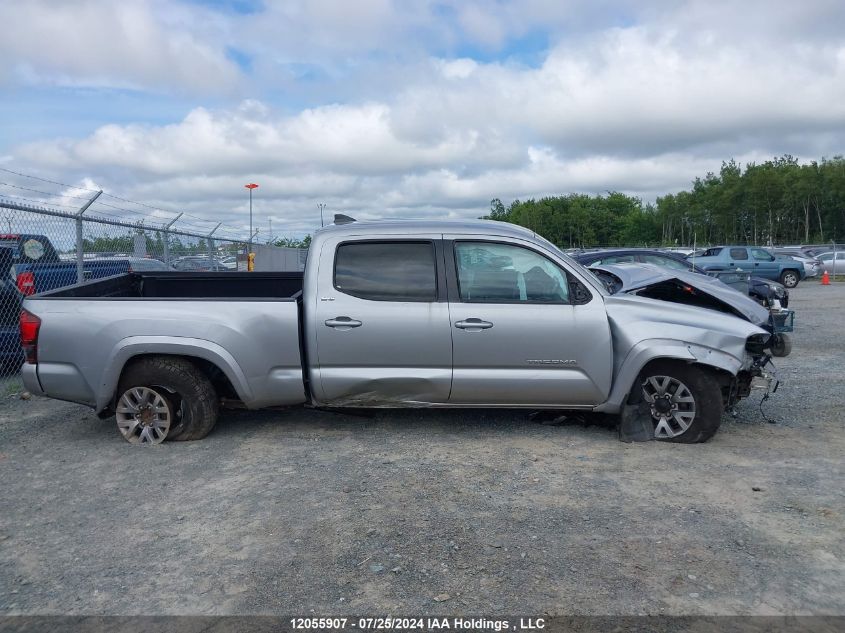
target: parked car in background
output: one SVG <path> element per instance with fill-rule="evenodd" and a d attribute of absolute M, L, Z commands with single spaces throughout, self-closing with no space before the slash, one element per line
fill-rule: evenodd
<path fill-rule="evenodd" d="M 128 272 L 157 271 L 163 271 L 174 270 L 174 268 L 157 259 L 149 258 L 134 258 L 128 258 L 129 269 Z"/>
<path fill-rule="evenodd" d="M 624 249 L 620 248 L 591 251 L 583 251 L 572 255 L 581 265 L 590 266 L 601 264 L 640 263 L 653 264 L 666 268 L 689 271 L 702 274 L 708 273 L 694 265 L 690 260 L 675 252 L 650 249 Z M 772 307 L 776 299 L 784 309 L 788 306 L 789 294 L 786 288 L 780 283 L 767 279 L 752 276 L 749 282 L 748 295 L 765 307 Z"/>
<path fill-rule="evenodd" d="M 835 251 L 835 261 L 834 258 L 834 252 L 823 253 L 818 256 L 822 264 L 823 270 L 832 275 L 845 275 L 845 251 Z"/>
<path fill-rule="evenodd" d="M 817 257 L 821 254 L 833 251 L 834 249 L 834 244 L 831 242 L 820 245 L 784 246 L 781 248 L 798 249 L 808 256 Z M 845 252 L 845 244 L 835 244 L 835 250 Z"/>
<path fill-rule="evenodd" d="M 225 269 L 230 270 L 237 270 L 237 256 L 228 256 L 220 258 L 219 262 Z"/>
<path fill-rule="evenodd" d="M 11 249 L 12 255 L 11 275 L 18 289 L 26 296 L 68 286 L 78 282 L 77 264 L 74 257 L 70 259 L 62 259 L 47 236 L 39 234 L 0 234 L 0 247 Z M 129 272 L 131 260 L 136 259 L 112 254 L 108 257 L 84 257 L 83 262 L 83 275 L 85 280 L 97 279 Z"/>
<path fill-rule="evenodd" d="M 700 268 L 708 272 L 721 271 L 742 271 L 749 272 L 756 276 L 778 281 L 788 288 L 794 288 L 806 275 L 803 264 L 791 259 L 779 259 L 774 255 L 763 248 L 754 246 L 729 245 L 707 248 L 701 256 L 688 257 Z"/>
<path fill-rule="evenodd" d="M 821 261 L 817 258 L 799 249 L 783 248 L 774 248 L 772 251 L 776 257 L 790 257 L 802 263 L 804 267 L 806 275 L 809 278 L 818 276 L 821 271 Z"/>
<path fill-rule="evenodd" d="M 184 256 L 177 259 L 172 262 L 173 269 L 185 272 L 213 272 L 233 270 L 222 264 L 217 258 L 201 255 L 192 255 L 190 256 Z"/>

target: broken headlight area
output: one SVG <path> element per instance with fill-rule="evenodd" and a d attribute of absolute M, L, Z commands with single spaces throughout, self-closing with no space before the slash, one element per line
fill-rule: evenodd
<path fill-rule="evenodd" d="M 748 367 L 738 372 L 726 389 L 723 385 L 723 392 L 726 408 L 732 407 L 740 400 L 751 395 L 752 391 L 761 389 L 773 392 L 777 390 L 778 382 L 770 352 L 776 336 L 766 333 L 758 333 L 748 337 L 745 348 L 753 360 Z"/>
<path fill-rule="evenodd" d="M 767 333 L 761 333 L 757 334 L 754 334 L 747 339 L 745 347 L 746 351 L 750 353 L 755 359 L 755 364 L 758 358 L 766 356 L 766 350 L 770 347 L 771 343 L 772 335 Z"/>

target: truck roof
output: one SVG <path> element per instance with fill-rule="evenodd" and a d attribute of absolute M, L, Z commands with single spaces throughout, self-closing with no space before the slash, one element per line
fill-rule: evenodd
<path fill-rule="evenodd" d="M 523 227 L 504 222 L 489 220 L 393 220 L 357 221 L 330 225 L 315 231 L 315 237 L 325 235 L 359 235 L 363 233 L 376 235 L 380 234 L 389 235 L 401 234 L 406 235 L 440 233 L 459 233 L 477 235 L 489 235 L 524 238 L 529 237 L 537 238 L 535 232 Z"/>

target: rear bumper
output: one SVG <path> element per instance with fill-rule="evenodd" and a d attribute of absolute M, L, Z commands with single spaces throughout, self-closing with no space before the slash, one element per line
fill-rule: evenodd
<path fill-rule="evenodd" d="M 73 364 L 59 363 L 47 363 L 41 362 L 36 365 L 24 364 L 21 369 L 21 374 L 25 387 L 33 394 L 87 405 L 94 406 L 94 395 L 79 370 Z"/>
<path fill-rule="evenodd" d="M 44 396 L 45 394 L 38 379 L 37 370 L 37 365 L 26 363 L 21 366 L 21 376 L 25 389 L 34 395 Z"/>

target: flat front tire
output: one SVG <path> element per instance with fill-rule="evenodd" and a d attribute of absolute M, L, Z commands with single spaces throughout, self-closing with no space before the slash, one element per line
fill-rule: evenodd
<path fill-rule="evenodd" d="M 201 439 L 211 431 L 217 421 L 218 409 L 217 396 L 213 386 L 205 375 L 189 361 L 178 357 L 158 356 L 144 358 L 129 365 L 120 380 L 115 409 L 118 428 L 124 438 L 132 444 L 158 444 L 166 439 L 179 441 Z"/>
<path fill-rule="evenodd" d="M 640 389 L 639 397 L 642 414 L 650 417 L 654 427 L 654 436 L 656 440 L 684 443 L 705 442 L 713 436 L 720 426 L 723 409 L 721 390 L 714 376 L 709 372 L 699 367 L 680 362 L 663 361 L 650 364 L 640 375 L 634 387 Z"/>

